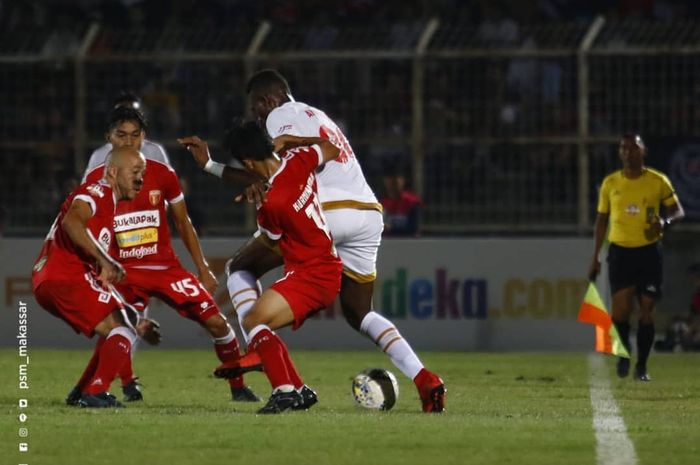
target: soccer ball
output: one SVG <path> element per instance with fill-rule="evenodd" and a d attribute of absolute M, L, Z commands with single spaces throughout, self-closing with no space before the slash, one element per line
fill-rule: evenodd
<path fill-rule="evenodd" d="M 395 376 L 390 372 L 386 370 L 378 368 L 374 368 L 365 370 L 355 376 L 352 383 L 352 393 L 355 400 L 359 406 L 369 409 L 384 410 L 389 410 L 395 405 L 399 392 L 399 387 Z"/>

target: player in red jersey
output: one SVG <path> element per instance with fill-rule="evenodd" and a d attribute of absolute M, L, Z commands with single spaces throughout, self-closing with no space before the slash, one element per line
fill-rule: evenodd
<path fill-rule="evenodd" d="M 279 413 L 285 410 L 307 408 L 316 401 L 304 403 L 301 390 L 307 388 L 296 370 L 285 345 L 274 330 L 290 325 L 297 330 L 310 315 L 331 305 L 340 290 L 342 264 L 335 251 L 332 239 L 318 201 L 315 169 L 338 156 L 341 151 L 326 139 L 284 136 L 273 143 L 265 131 L 255 122 L 237 124 L 227 135 L 226 144 L 232 156 L 240 161 L 246 169 L 266 179 L 269 186 L 265 200 L 258 205 L 256 234 L 278 244 L 283 258 L 285 275 L 264 292 L 242 321 L 251 351 L 237 363 L 224 363 L 214 374 L 225 377 L 248 371 L 244 364 L 250 355 L 258 354 L 273 390 L 268 402 L 258 413 Z M 192 151 L 206 150 L 206 144 L 198 138 L 187 138 L 180 141 Z M 275 148 L 290 147 L 315 144 L 310 147 L 292 148 L 283 153 L 282 160 L 275 153 Z"/>
<path fill-rule="evenodd" d="M 147 159 L 147 172 L 141 192 L 133 201 L 121 203 L 118 207 L 114 219 L 115 246 L 113 250 L 115 257 L 127 271 L 126 277 L 116 288 L 138 309 L 145 309 L 151 297 L 155 296 L 176 310 L 183 316 L 200 324 L 212 336 L 215 351 L 220 361 L 225 362 L 239 357 L 240 353 L 234 331 L 219 310 L 211 295 L 218 284 L 205 259 L 196 233 L 190 220 L 182 191 L 176 173 L 170 166 L 155 160 Z M 145 136 L 146 123 L 142 113 L 132 108 L 116 108 L 112 114 L 107 139 L 114 147 L 131 146 L 138 149 Z M 198 270 L 197 277 L 184 268 L 173 250 L 167 216 L 168 211 Z M 229 380 L 233 401 L 260 401 L 258 397 L 244 385 L 242 376 Z M 129 362 L 120 373 L 124 387 L 137 382 Z M 104 168 L 101 164 L 85 175 L 88 181 L 100 177 Z M 123 132 L 140 136 L 125 139 L 117 136 Z M 87 374 L 95 366 L 92 362 L 86 369 Z"/>
<path fill-rule="evenodd" d="M 146 165 L 144 157 L 134 148 L 116 148 L 110 155 L 102 179 L 82 184 L 65 200 L 58 215 L 47 236 L 32 273 L 32 288 L 38 303 L 49 312 L 68 323 L 74 330 L 91 338 L 95 334 L 100 336 L 95 350 L 98 360 L 92 374 L 81 387 L 81 393 L 78 403 L 85 407 L 103 407 L 122 406 L 107 391 L 123 364 L 129 360 L 131 347 L 137 338 L 136 330 L 124 311 L 123 305 L 110 287 L 124 277 L 124 269 L 106 253 L 113 239 L 111 232 L 117 201 L 135 198 L 141 189 Z"/>

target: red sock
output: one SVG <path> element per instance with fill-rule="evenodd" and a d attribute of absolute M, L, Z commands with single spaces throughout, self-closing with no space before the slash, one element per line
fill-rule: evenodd
<path fill-rule="evenodd" d="M 81 391 L 82 392 L 89 381 L 94 375 L 97 368 L 99 357 L 99 352 L 101 348 L 105 341 L 105 337 L 99 337 L 96 343 L 92 356 L 89 361 L 82 374 L 77 384 Z"/>
<path fill-rule="evenodd" d="M 121 380 L 121 385 L 126 386 L 134 380 L 135 378 L 133 371 L 131 355 L 125 362 L 118 374 Z"/>
<path fill-rule="evenodd" d="M 288 349 L 285 343 L 280 338 L 280 341 L 284 349 L 284 353 L 286 366 L 288 373 L 292 381 L 292 383 L 297 390 L 301 388 L 304 384 L 289 355 Z"/>
<path fill-rule="evenodd" d="M 264 368 L 265 373 L 273 389 L 283 385 L 294 385 L 287 369 L 286 357 L 286 349 L 280 338 L 267 327 L 257 332 L 251 341 L 250 348 L 259 354 Z"/>
<path fill-rule="evenodd" d="M 112 381 L 130 356 L 131 341 L 121 334 L 110 334 L 103 344 L 99 352 L 99 358 L 97 368 L 95 374 L 86 388 L 84 392 L 93 395 L 104 391 L 108 391 Z"/>
<path fill-rule="evenodd" d="M 214 349 L 220 361 L 225 363 L 230 360 L 236 359 L 240 357 L 240 351 L 237 339 L 233 339 L 231 342 L 222 344 L 214 344 Z M 244 386 L 243 375 L 238 377 L 228 379 L 230 386 L 234 388 L 241 388 Z"/>

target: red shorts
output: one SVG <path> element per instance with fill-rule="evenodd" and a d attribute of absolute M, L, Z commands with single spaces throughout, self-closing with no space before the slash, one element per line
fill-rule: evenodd
<path fill-rule="evenodd" d="M 156 297 L 178 311 L 182 316 L 198 322 L 203 323 L 214 315 L 219 314 L 219 310 L 211 296 L 204 288 L 195 275 L 180 267 L 172 267 L 164 270 L 158 270 L 134 268 L 127 268 L 125 278 L 116 285 L 117 290 L 123 295 L 126 300 L 138 309 L 143 309 L 148 303 L 151 297 Z"/>
<path fill-rule="evenodd" d="M 46 280 L 39 284 L 34 292 L 37 302 L 45 309 L 55 316 L 62 319 L 67 323 L 78 333 L 82 333 L 89 337 L 93 337 L 95 327 L 112 312 L 120 308 L 119 304 L 110 292 L 101 287 L 90 273 L 86 273 L 78 279 L 68 281 Z"/>
<path fill-rule="evenodd" d="M 342 270 L 342 262 L 319 265 L 287 271 L 284 277 L 274 283 L 270 288 L 281 294 L 289 304 L 294 314 L 293 330 L 298 329 L 306 319 L 322 309 L 330 307 L 335 299 L 340 289 Z"/>

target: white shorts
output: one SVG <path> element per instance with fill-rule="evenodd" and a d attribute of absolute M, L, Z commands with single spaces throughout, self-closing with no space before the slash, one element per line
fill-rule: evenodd
<path fill-rule="evenodd" d="M 376 262 L 384 226 L 382 214 L 375 210 L 343 209 L 333 209 L 324 211 L 338 254 L 343 263 L 343 273 L 357 282 L 373 282 L 376 278 Z"/>

